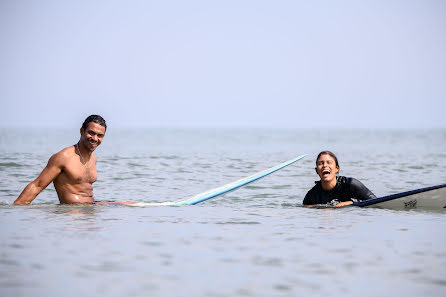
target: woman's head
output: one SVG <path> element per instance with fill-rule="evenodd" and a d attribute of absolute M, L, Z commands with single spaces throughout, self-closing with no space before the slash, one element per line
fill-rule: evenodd
<path fill-rule="evenodd" d="M 315 167 L 316 172 L 319 176 L 323 182 L 329 182 L 336 178 L 336 176 L 340 169 L 338 160 L 335 154 L 330 151 L 323 151 L 318 154 L 318 156 L 316 160 L 316 169 Z"/>
<path fill-rule="evenodd" d="M 318 161 L 322 155 L 327 155 L 331 157 L 335 162 L 335 164 L 339 169 L 339 165 L 338 160 L 336 156 L 333 152 L 326 150 L 321 152 L 320 152 L 317 157 L 316 162 L 316 166 L 318 162 Z"/>

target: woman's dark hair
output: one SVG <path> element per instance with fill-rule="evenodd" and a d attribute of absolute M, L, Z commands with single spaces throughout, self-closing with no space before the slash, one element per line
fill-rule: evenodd
<path fill-rule="evenodd" d="M 107 127 L 106 122 L 101 116 L 97 115 L 89 115 L 85 120 L 82 126 L 83 129 L 85 130 L 90 122 L 93 122 L 98 124 L 104 127 L 106 131 Z"/>
<path fill-rule="evenodd" d="M 318 160 L 321 156 L 322 155 L 328 155 L 332 157 L 335 161 L 336 166 L 339 167 L 338 159 L 337 158 L 335 154 L 330 151 L 326 150 L 327 151 L 323 151 L 318 154 L 316 161 L 316 166 L 318 161 Z"/>

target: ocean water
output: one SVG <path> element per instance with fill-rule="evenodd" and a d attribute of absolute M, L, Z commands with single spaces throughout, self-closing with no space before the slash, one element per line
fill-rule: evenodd
<path fill-rule="evenodd" d="M 446 130 L 326 130 L 224 129 L 130 129 L 114 130 L 110 127 L 102 145 L 96 151 L 98 158 L 98 181 L 93 185 L 96 200 L 147 202 L 162 202 L 179 200 L 244 177 L 305 153 L 306 158 L 267 177 L 238 190 L 194 206 L 135 207 L 116 205 L 67 206 L 59 204 L 52 184 L 29 206 L 11 206 L 24 187 L 38 175 L 52 154 L 78 141 L 79 129 L 0 129 L 0 296 L 338 296 L 443 296 L 446 291 L 446 210 L 397 210 L 373 208 L 309 209 L 301 207 L 302 198 L 318 178 L 314 171 L 315 157 L 320 150 L 330 149 L 338 155 L 342 175 L 356 177 L 379 196 L 445 183 L 444 170 L 446 166 Z"/>

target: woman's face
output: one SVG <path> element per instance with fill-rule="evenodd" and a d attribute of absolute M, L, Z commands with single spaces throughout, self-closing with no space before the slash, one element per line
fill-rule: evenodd
<path fill-rule="evenodd" d="M 336 178 L 336 174 L 339 172 L 339 168 L 340 167 L 336 166 L 336 162 L 334 158 L 327 154 L 322 154 L 318 159 L 316 163 L 316 172 L 319 176 L 322 182 L 329 182 Z"/>

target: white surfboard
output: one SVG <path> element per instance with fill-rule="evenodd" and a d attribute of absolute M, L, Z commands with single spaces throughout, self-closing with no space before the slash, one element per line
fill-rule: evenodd
<path fill-rule="evenodd" d="M 354 203 L 351 205 L 362 207 L 373 206 L 386 208 L 399 209 L 421 208 L 434 209 L 441 209 L 446 208 L 446 184 L 442 184 L 435 186 L 422 188 L 410 191 L 399 193 L 377 198 L 362 201 Z"/>

